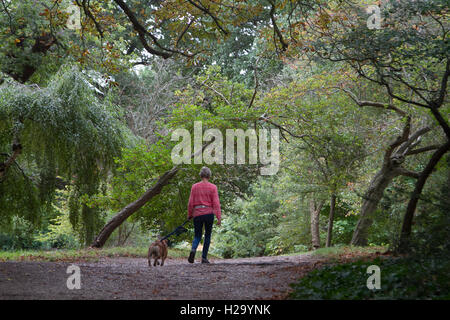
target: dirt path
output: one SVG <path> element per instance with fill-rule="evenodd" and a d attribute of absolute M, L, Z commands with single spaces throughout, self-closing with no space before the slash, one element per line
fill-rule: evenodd
<path fill-rule="evenodd" d="M 212 264 L 208 265 L 198 263 L 190 264 L 184 259 L 168 259 L 163 267 L 148 267 L 146 259 L 136 258 L 104 258 L 96 262 L 75 262 L 81 271 L 81 290 L 67 290 L 66 282 L 70 274 L 66 273 L 67 267 L 72 263 L 60 262 L 0 262 L 0 299 L 208 299 L 284 299 L 289 291 L 289 284 L 314 267 L 318 260 L 307 254 L 295 256 L 250 258 L 242 259 L 211 259 Z"/>

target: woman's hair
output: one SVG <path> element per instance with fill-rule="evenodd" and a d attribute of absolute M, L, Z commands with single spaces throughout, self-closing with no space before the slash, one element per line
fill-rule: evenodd
<path fill-rule="evenodd" d="M 200 171 L 200 176 L 201 178 L 205 178 L 209 179 L 211 176 L 211 170 L 207 167 L 202 167 Z"/>

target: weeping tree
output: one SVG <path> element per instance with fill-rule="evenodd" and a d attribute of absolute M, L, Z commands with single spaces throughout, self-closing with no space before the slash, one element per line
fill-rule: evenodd
<path fill-rule="evenodd" d="M 80 200 L 81 196 L 97 192 L 102 181 L 107 175 L 113 163 L 113 158 L 119 154 L 124 138 L 122 127 L 113 115 L 113 106 L 105 99 L 99 99 L 85 75 L 74 68 L 66 67 L 54 76 L 46 88 L 40 88 L 35 85 L 27 86 L 10 79 L 0 86 L 0 217 L 5 224 L 15 216 L 20 216 L 37 224 L 45 214 L 53 199 L 56 189 L 66 187 L 70 190 L 70 215 L 73 226 L 77 228 L 84 237 L 84 242 L 90 242 L 99 222 L 99 212 L 82 204 Z"/>

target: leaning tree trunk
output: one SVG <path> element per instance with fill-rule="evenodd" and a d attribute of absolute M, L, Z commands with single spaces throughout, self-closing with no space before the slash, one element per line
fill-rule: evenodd
<path fill-rule="evenodd" d="M 326 246 L 326 247 L 330 247 L 331 245 L 332 237 L 332 233 L 334 217 L 336 201 L 336 195 L 334 194 L 331 195 L 330 205 L 330 209 L 328 225 L 327 233 Z"/>
<path fill-rule="evenodd" d="M 415 186 L 415 188 L 410 198 L 404 217 L 400 238 L 398 252 L 405 252 L 408 250 L 409 240 L 411 232 L 411 228 L 415 212 L 420 195 L 428 178 L 437 164 L 444 154 L 450 150 L 450 141 L 448 141 L 435 151 L 424 170 L 420 174 Z"/>
<path fill-rule="evenodd" d="M 129 204 L 124 208 L 107 223 L 93 242 L 91 246 L 93 248 L 101 248 L 105 243 L 115 229 L 123 223 L 126 219 L 143 206 L 150 200 L 161 192 L 164 186 L 168 184 L 172 178 L 176 175 L 180 168 L 177 165 L 170 170 L 165 172 L 158 180 L 154 186 L 149 189 L 137 200 Z M 214 136 L 210 141 L 204 144 L 201 149 L 191 155 L 191 159 L 195 157 L 197 154 L 202 153 L 207 146 L 215 141 Z"/>
<path fill-rule="evenodd" d="M 368 231 L 373 222 L 373 215 L 383 195 L 384 191 L 390 183 L 398 174 L 392 166 L 383 166 L 383 168 L 374 176 L 364 197 L 363 203 L 361 208 L 360 217 L 355 228 L 351 242 L 352 245 L 359 246 L 366 246 L 368 238 Z"/>
<path fill-rule="evenodd" d="M 430 127 L 423 127 L 410 135 L 409 119 L 403 130 L 402 135 L 398 137 L 396 141 L 391 144 L 385 153 L 382 166 L 372 180 L 367 191 L 364 196 L 359 219 L 355 228 L 351 242 L 352 245 L 359 246 L 366 246 L 368 239 L 368 231 L 373 222 L 373 215 L 383 195 L 384 191 L 395 177 L 402 175 L 418 179 L 419 175 L 415 172 L 409 171 L 401 166 L 407 156 L 424 152 L 436 149 L 436 146 L 429 146 L 424 148 L 413 150 L 419 143 L 421 136 L 430 131 Z"/>
<path fill-rule="evenodd" d="M 124 208 L 107 223 L 93 242 L 91 247 L 96 248 L 101 248 L 112 233 L 119 226 L 131 215 L 147 203 L 151 199 L 162 191 L 163 187 L 168 184 L 171 179 L 175 176 L 179 169 L 179 167 L 175 167 L 170 170 L 164 173 L 159 179 L 154 186 L 149 189 L 137 200 L 129 204 Z"/>
<path fill-rule="evenodd" d="M 320 238 L 319 221 L 319 217 L 321 209 L 323 205 L 323 201 L 318 205 L 316 205 L 316 203 L 313 198 L 312 200 L 311 198 L 309 209 L 310 209 L 311 231 L 312 242 L 312 246 L 314 250 L 320 248 Z"/>

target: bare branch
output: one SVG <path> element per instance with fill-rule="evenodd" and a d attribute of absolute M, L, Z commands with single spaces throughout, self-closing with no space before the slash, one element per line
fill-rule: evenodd
<path fill-rule="evenodd" d="M 253 68 L 254 68 L 254 79 L 255 85 L 253 94 L 250 102 L 247 108 L 248 109 L 252 107 L 253 103 L 257 93 L 259 84 L 257 76 L 257 66 L 259 61 L 259 57 L 258 57 Z"/>
<path fill-rule="evenodd" d="M 281 130 L 281 134 L 283 131 L 287 133 L 291 136 L 295 138 L 304 138 L 304 137 L 309 135 L 305 134 L 299 135 L 293 133 L 289 130 L 282 126 L 274 122 L 268 118 L 263 115 L 258 119 L 264 121 L 273 125 L 279 129 Z M 286 137 L 285 140 L 287 141 Z"/>
<path fill-rule="evenodd" d="M 209 86 L 204 82 L 200 84 L 211 90 L 214 92 L 224 100 L 227 104 L 228 105 L 232 105 L 225 96 L 214 88 Z"/>
<path fill-rule="evenodd" d="M 399 175 L 405 176 L 417 179 L 419 178 L 419 173 L 408 170 L 402 167 L 399 167 L 395 169 L 395 173 Z"/>
<path fill-rule="evenodd" d="M 288 44 L 286 43 L 280 30 L 277 24 L 275 17 L 275 10 L 276 10 L 275 6 L 275 2 L 272 0 L 268 0 L 268 1 L 271 5 L 271 9 L 269 13 L 273 26 L 275 34 L 277 35 L 282 46 L 282 51 L 286 51 L 287 47 L 288 49 Z"/>
<path fill-rule="evenodd" d="M 396 152 L 397 153 L 403 156 L 407 153 L 410 149 L 415 147 L 414 142 L 415 142 L 423 135 L 431 130 L 431 128 L 427 126 L 420 129 L 419 129 L 410 136 L 409 135 L 408 140 L 403 143 L 402 144 Z"/>
<path fill-rule="evenodd" d="M 391 104 L 387 104 L 379 102 L 367 101 L 363 100 L 359 100 L 353 92 L 345 88 L 341 87 L 333 87 L 339 89 L 347 93 L 350 97 L 357 105 L 361 107 L 368 106 L 385 109 L 392 110 L 403 117 L 407 115 L 407 113 Z"/>
<path fill-rule="evenodd" d="M 438 97 L 436 101 L 434 101 L 435 107 L 438 108 L 443 104 L 447 90 L 448 79 L 450 75 L 450 59 L 448 58 L 447 57 L 446 65 L 446 69 L 442 79 Z"/>
<path fill-rule="evenodd" d="M 406 141 L 407 141 L 409 136 L 411 123 L 411 119 L 408 115 L 407 120 L 407 122 L 406 122 L 401 135 L 397 137 L 397 139 L 392 143 L 390 145 L 386 151 L 384 157 L 384 162 L 386 165 L 390 163 L 390 159 L 393 152 L 396 148 Z"/>
<path fill-rule="evenodd" d="M 408 151 L 406 154 L 407 155 L 412 155 L 421 153 L 438 149 L 441 145 L 431 145 L 429 146 L 413 150 Z"/>

